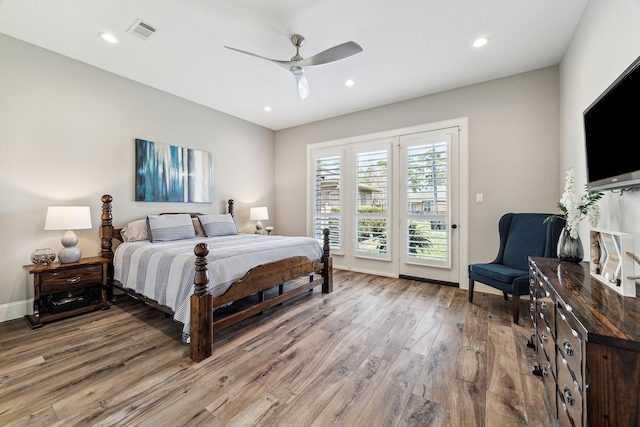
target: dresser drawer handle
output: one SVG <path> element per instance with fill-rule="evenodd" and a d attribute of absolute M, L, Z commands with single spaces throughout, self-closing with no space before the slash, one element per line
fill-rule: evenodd
<path fill-rule="evenodd" d="M 69 278 L 67 280 L 68 283 L 73 284 L 80 282 L 81 278 L 80 276 L 77 276 Z"/>
<path fill-rule="evenodd" d="M 565 352 L 567 355 L 568 356 L 573 356 L 573 350 L 569 342 L 565 339 L 563 341 L 563 345 Z"/>
<path fill-rule="evenodd" d="M 547 367 L 542 367 L 541 372 L 541 374 L 543 378 L 547 378 L 549 375 Z"/>
<path fill-rule="evenodd" d="M 548 338 L 546 334 L 545 333 L 541 333 L 540 336 L 542 342 L 546 344 L 548 342 Z"/>
<path fill-rule="evenodd" d="M 544 301 L 542 301 L 540 305 L 540 308 L 543 310 L 547 310 L 548 307 L 546 302 Z"/>
<path fill-rule="evenodd" d="M 566 403 L 572 406 L 573 406 L 574 402 L 574 400 L 572 396 L 572 394 L 568 386 L 565 385 L 563 390 Z"/>
<path fill-rule="evenodd" d="M 535 310 L 535 304 L 530 304 L 530 312 L 534 312 Z"/>

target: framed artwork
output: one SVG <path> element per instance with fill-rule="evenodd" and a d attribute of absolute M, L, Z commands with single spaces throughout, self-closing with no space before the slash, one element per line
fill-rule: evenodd
<path fill-rule="evenodd" d="M 162 202 L 191 202 L 212 203 L 213 194 L 213 159 L 211 153 L 207 152 L 139 139 L 135 139 L 135 148 L 136 177 L 135 186 L 135 201 Z"/>

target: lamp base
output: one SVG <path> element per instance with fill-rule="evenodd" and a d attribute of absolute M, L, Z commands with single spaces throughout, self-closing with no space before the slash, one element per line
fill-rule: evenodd
<path fill-rule="evenodd" d="M 262 227 L 263 229 L 263 225 L 261 221 L 259 219 L 256 223 L 256 232 L 255 230 L 254 234 L 263 234 Z"/>
<path fill-rule="evenodd" d="M 58 252 L 58 257 L 59 261 L 63 264 L 72 263 L 78 262 L 82 256 L 82 252 L 80 248 L 75 246 L 70 247 L 66 247 L 62 249 Z"/>
<path fill-rule="evenodd" d="M 79 261 L 82 255 L 82 251 L 79 247 L 75 246 L 78 241 L 77 237 L 73 231 L 68 230 L 61 239 L 61 243 L 65 247 L 58 252 L 58 258 L 61 264 L 65 264 L 70 263 L 74 263 Z"/>

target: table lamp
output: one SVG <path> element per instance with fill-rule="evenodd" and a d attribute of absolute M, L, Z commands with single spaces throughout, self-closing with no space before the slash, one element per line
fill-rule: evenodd
<path fill-rule="evenodd" d="M 73 230 L 82 229 L 88 229 L 92 228 L 90 209 L 88 206 L 53 206 L 48 208 L 45 226 L 45 230 L 67 230 L 63 236 L 60 243 L 65 247 L 58 252 L 58 259 L 63 264 L 78 262 L 82 255 L 81 249 L 75 245 L 78 243 L 78 239 Z"/>
<path fill-rule="evenodd" d="M 263 234 L 262 227 L 263 229 L 261 220 L 267 220 L 269 219 L 267 207 L 251 207 L 250 210 L 250 220 L 256 220 L 256 229 L 255 234 Z"/>

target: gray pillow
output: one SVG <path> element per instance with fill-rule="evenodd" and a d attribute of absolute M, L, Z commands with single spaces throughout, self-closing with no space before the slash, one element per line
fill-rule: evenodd
<path fill-rule="evenodd" d="M 195 238 L 195 230 L 191 218 L 189 214 L 172 214 L 168 215 L 148 215 L 146 219 L 149 239 L 152 242 L 170 241 Z"/>
<path fill-rule="evenodd" d="M 212 237 L 239 234 L 233 218 L 230 214 L 220 214 L 218 215 L 199 215 L 198 218 L 207 237 Z"/>

